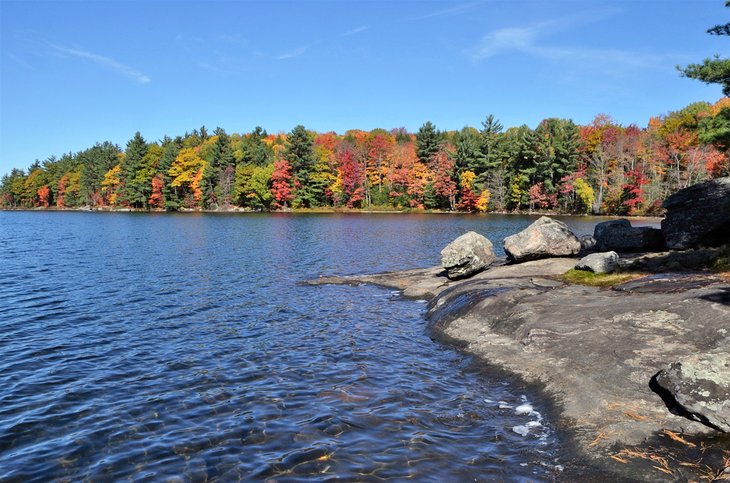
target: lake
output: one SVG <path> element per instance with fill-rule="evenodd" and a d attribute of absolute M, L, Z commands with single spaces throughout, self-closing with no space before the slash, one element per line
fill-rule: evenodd
<path fill-rule="evenodd" d="M 440 250 L 451 240 L 471 229 L 490 237 L 501 256 L 501 239 L 526 227 L 535 217 L 487 215 L 349 214 L 305 215 L 283 214 L 156 214 L 57 212 L 0 212 L 0 481 L 94 480 L 177 481 L 235 480 L 414 479 L 419 481 L 494 480 L 530 481 L 554 479 L 568 458 L 539 398 L 516 383 L 479 370 L 470 358 L 428 339 L 424 326 L 425 303 L 401 298 L 397 292 L 369 286 L 301 286 L 299 282 L 322 275 L 359 274 L 438 265 Z M 590 233 L 600 218 L 563 218 L 577 234 Z"/>

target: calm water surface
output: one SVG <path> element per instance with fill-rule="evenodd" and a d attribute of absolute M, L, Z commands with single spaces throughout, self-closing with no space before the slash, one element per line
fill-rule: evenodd
<path fill-rule="evenodd" d="M 563 458 L 559 438 L 541 414 L 545 411 L 521 388 L 477 372 L 465 356 L 431 341 L 424 332 L 423 303 L 401 299 L 395 292 L 373 287 L 301 286 L 298 282 L 321 275 L 366 273 L 437 265 L 440 248 L 465 231 L 477 230 L 496 242 L 528 225 L 534 217 L 420 215 L 240 215 L 0 212 L 0 481 L 94 480 L 183 481 L 276 479 L 281 481 L 334 479 L 365 480 L 414 478 L 420 481 L 471 480 L 549 480 L 558 475 Z M 576 233 L 591 233 L 596 219 L 566 218 Z"/>

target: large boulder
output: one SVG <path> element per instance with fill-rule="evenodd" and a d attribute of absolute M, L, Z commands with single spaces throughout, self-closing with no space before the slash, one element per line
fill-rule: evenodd
<path fill-rule="evenodd" d="M 596 241 L 596 249 L 600 251 L 607 251 L 611 250 L 620 252 L 649 251 L 659 250 L 663 248 L 663 239 L 661 230 L 650 227 L 633 227 L 628 219 L 621 219 L 603 222 L 596 225 L 594 229 L 594 237 Z"/>
<path fill-rule="evenodd" d="M 671 249 L 685 249 L 703 246 L 718 246 L 728 242 L 730 238 L 730 177 L 723 177 L 697 184 L 681 190 L 665 200 L 662 206 L 667 210 L 665 218 L 661 224 L 664 237 L 667 247 Z"/>
<path fill-rule="evenodd" d="M 617 253 L 613 251 L 610 252 L 598 253 L 590 254 L 584 257 L 575 265 L 575 269 L 580 270 L 589 271 L 597 274 L 612 273 L 619 267 L 619 257 Z"/>
<path fill-rule="evenodd" d="M 651 389 L 661 397 L 671 412 L 695 421 L 722 432 L 730 432 L 730 353 L 727 347 L 730 342 L 729 338 L 720 348 L 714 351 L 689 356 L 671 364 L 653 377 L 650 384 Z"/>
<path fill-rule="evenodd" d="M 485 237 L 472 231 L 460 236 L 444 248 L 441 252 L 441 261 L 442 267 L 446 270 L 448 278 L 453 279 L 465 278 L 474 274 L 484 269 L 492 263 L 496 258 L 493 249 L 492 243 Z"/>
<path fill-rule="evenodd" d="M 504 248 L 507 255 L 512 261 L 519 262 L 553 257 L 572 256 L 578 254 L 581 249 L 581 242 L 570 230 L 565 223 L 543 216 L 521 232 L 504 238 Z"/>

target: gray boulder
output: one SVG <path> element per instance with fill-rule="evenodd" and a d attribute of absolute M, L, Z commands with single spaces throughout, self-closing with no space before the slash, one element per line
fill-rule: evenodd
<path fill-rule="evenodd" d="M 607 251 L 611 250 L 620 252 L 647 251 L 659 250 L 663 248 L 663 239 L 661 230 L 649 227 L 633 227 L 627 218 L 599 223 L 594 227 L 594 237 L 596 241 L 596 249 L 600 251 Z"/>
<path fill-rule="evenodd" d="M 581 251 L 590 251 L 594 250 L 596 246 L 596 242 L 595 238 L 591 235 L 583 235 L 579 238 L 581 245 Z"/>
<path fill-rule="evenodd" d="M 493 244 L 485 237 L 472 231 L 458 237 L 441 251 L 441 266 L 446 269 L 448 278 L 453 279 L 465 278 L 474 274 L 484 269 L 492 263 L 496 258 L 493 249 Z"/>
<path fill-rule="evenodd" d="M 543 216 L 518 234 L 512 235 L 504 239 L 504 248 L 507 255 L 512 261 L 519 262 L 553 257 L 572 256 L 578 254 L 581 249 L 581 242 L 569 229 L 565 223 Z"/>
<path fill-rule="evenodd" d="M 619 257 L 617 253 L 613 251 L 608 252 L 590 254 L 584 257 L 575 265 L 575 269 L 589 271 L 597 274 L 612 273 L 619 267 Z"/>
<path fill-rule="evenodd" d="M 662 206 L 667 210 L 665 218 L 661 224 L 667 247 L 671 249 L 685 249 L 703 246 L 718 246 L 730 242 L 730 177 L 723 177 L 697 184 L 681 190 L 665 200 Z"/>
<path fill-rule="evenodd" d="M 717 350 L 689 356 L 671 364 L 653 377 L 650 383 L 650 388 L 661 397 L 671 412 L 695 421 L 722 432 L 730 432 L 730 354 L 727 347 L 730 343 L 727 339 Z"/>

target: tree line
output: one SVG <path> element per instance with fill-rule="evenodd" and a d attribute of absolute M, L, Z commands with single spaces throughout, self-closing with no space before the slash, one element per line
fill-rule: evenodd
<path fill-rule="evenodd" d="M 148 143 L 138 131 L 123 149 L 107 141 L 80 152 L 35 162 L 26 170 L 14 169 L 0 179 L 0 207 L 125 208 L 165 210 L 230 208 L 236 206 L 254 210 L 327 207 L 440 209 L 473 212 L 538 210 L 619 215 L 660 214 L 662 200 L 677 190 L 705 179 L 730 175 L 730 98 L 724 97 L 715 103 L 697 102 L 675 112 L 651 118 L 645 128 L 619 125 L 607 115 L 598 114 L 589 125 L 579 126 L 567 119 L 547 118 L 533 130 L 526 125 L 507 129 L 491 114 L 477 128 L 465 127 L 459 131 L 441 131 L 428 121 L 415 134 L 399 129 L 350 130 L 343 134 L 313 132 L 300 125 L 288 133 L 270 134 L 258 126 L 248 134 L 229 134 L 219 127 L 211 135 L 204 126 L 181 136 Z M 678 69 L 682 75 L 710 84 L 721 84 L 725 96 L 730 95 L 730 59 L 717 56 Z M 730 23 L 712 26 L 707 33 L 719 36 L 730 36 Z"/>
<path fill-rule="evenodd" d="M 458 131 L 441 131 L 431 122 L 424 123 L 415 134 L 404 129 L 316 133 L 300 125 L 286 133 L 270 134 L 259 127 L 246 134 L 229 134 L 219 127 L 210 134 L 204 126 L 178 137 L 148 142 L 137 132 L 124 149 L 107 141 L 81 151 L 34 162 L 27 170 L 14 169 L 0 180 L 0 203 L 3 207 L 120 208 L 159 210 L 247 208 L 253 210 L 332 207 L 376 209 L 432 209 L 472 212 L 546 210 L 569 213 L 596 213 L 616 215 L 659 214 L 661 200 L 679 189 L 708 178 L 730 175 L 730 98 L 724 97 L 714 104 L 699 102 L 667 115 L 651 118 L 646 127 L 622 126 L 603 113 L 583 127 L 565 119 L 546 118 L 534 130 L 525 125 L 507 129 L 491 114 L 476 128 L 468 126 Z"/>

